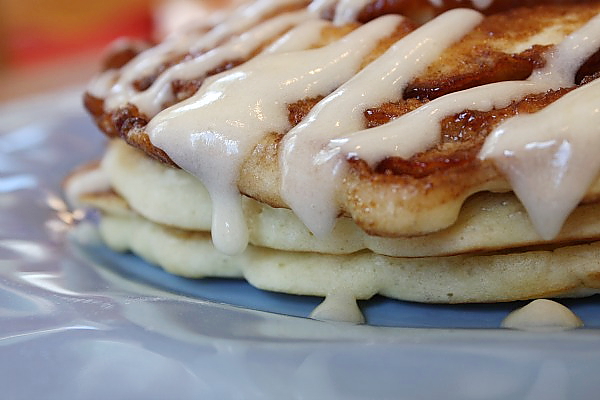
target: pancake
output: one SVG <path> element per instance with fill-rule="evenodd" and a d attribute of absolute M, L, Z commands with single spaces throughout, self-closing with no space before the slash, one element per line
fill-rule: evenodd
<path fill-rule="evenodd" d="M 249 241 L 252 245 L 283 250 L 303 251 L 334 254 L 346 254 L 367 250 L 390 256 L 409 257 L 445 256 L 466 253 L 487 253 L 514 248 L 536 247 L 542 245 L 560 246 L 585 241 L 600 240 L 600 222 L 593 217 L 600 212 L 600 204 L 594 203 L 580 206 L 570 215 L 559 234 L 551 240 L 542 240 L 527 217 L 526 211 L 513 193 L 493 193 L 485 192 L 469 198 L 463 207 L 456 223 L 449 228 L 427 235 L 391 238 L 368 235 L 349 218 L 339 218 L 333 231 L 326 236 L 318 237 L 311 233 L 295 214 L 288 209 L 274 208 L 247 197 L 243 199 L 244 213 L 249 230 Z M 199 181 L 189 173 L 156 162 L 143 153 L 119 140 L 112 140 L 109 145 L 98 172 L 103 174 L 110 185 L 101 186 L 100 193 L 109 187 L 133 210 L 142 217 L 160 225 L 187 231 L 211 232 L 212 208 L 209 194 Z M 93 201 L 93 194 L 88 193 L 86 199 L 88 203 Z"/>
<path fill-rule="evenodd" d="M 192 277 L 217 276 L 243 277 L 261 289 L 363 300 L 377 294 L 405 300 L 428 302 L 491 302 L 592 294 L 599 290 L 597 256 L 600 161 L 596 161 L 600 54 L 600 2 L 569 2 L 521 7 L 473 2 L 473 9 L 457 8 L 459 2 L 442 2 L 443 7 L 432 11 L 430 2 L 256 1 L 247 3 L 215 27 L 179 33 L 160 44 L 123 59 L 108 66 L 89 86 L 84 102 L 100 129 L 111 139 L 106 154 L 94 173 L 103 177 L 96 189 L 89 189 L 89 173 L 76 174 L 66 183 L 72 198 L 103 210 L 101 229 L 105 241 L 116 250 L 134 252 L 176 274 Z M 408 9 L 417 3 L 424 7 L 418 17 Z M 162 241 L 172 244 L 167 251 L 155 244 Z"/>

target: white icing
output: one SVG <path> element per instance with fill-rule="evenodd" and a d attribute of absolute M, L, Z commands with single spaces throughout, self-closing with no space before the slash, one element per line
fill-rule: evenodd
<path fill-rule="evenodd" d="M 226 19 L 222 21 L 209 31 L 205 32 L 200 31 L 176 32 L 158 45 L 140 54 L 123 67 L 118 73 L 111 71 L 101 75 L 90 84 L 88 91 L 93 95 L 104 99 L 106 109 L 113 109 L 127 102 L 138 91 L 131 84 L 137 79 L 151 75 L 164 63 L 174 56 L 187 53 L 196 54 L 214 48 L 224 40 L 233 35 L 247 30 L 262 20 L 265 16 L 286 5 L 304 4 L 304 0 L 280 0 L 276 2 L 269 0 L 258 0 L 240 7 L 236 10 Z"/>
<path fill-rule="evenodd" d="M 600 80 L 596 80 L 564 96 L 538 113 L 514 117 L 497 127 L 488 137 L 481 151 L 480 158 L 493 160 L 508 178 L 514 191 L 524 205 L 536 230 L 545 239 L 550 239 L 557 235 L 567 217 L 578 204 L 600 172 L 600 163 L 595 150 L 600 147 Z M 554 88 L 572 86 L 579 66 L 600 47 L 600 16 L 596 16 L 579 30 L 565 39 L 549 57 L 546 67 L 532 74 L 530 81 L 542 86 L 549 85 Z"/>
<path fill-rule="evenodd" d="M 483 10 L 488 8 L 494 1 L 495 0 L 472 0 L 472 5 L 473 3 L 474 7 L 480 10 Z"/>
<path fill-rule="evenodd" d="M 310 317 L 317 320 L 344 322 L 356 324 L 362 324 L 365 322 L 365 318 L 357 304 L 356 298 L 350 293 L 345 293 L 341 290 L 327 295 L 321 304 L 318 306 L 311 312 Z"/>
<path fill-rule="evenodd" d="M 268 0 L 257 0 L 237 9 L 224 21 L 215 26 L 213 29 L 193 43 L 190 53 L 194 53 L 204 51 L 215 47 L 226 38 L 230 36 L 244 31 L 257 24 L 268 15 L 285 6 L 300 5 L 304 4 L 305 0 L 280 0 L 276 1 Z"/>
<path fill-rule="evenodd" d="M 489 84 L 457 92 L 438 98 L 403 116 L 392 121 L 387 124 L 366 130 L 356 131 L 345 137 L 333 140 L 329 143 L 329 152 L 334 153 L 340 152 L 348 156 L 357 156 L 371 164 L 390 156 L 409 158 L 416 153 L 426 150 L 439 141 L 441 128 L 440 121 L 446 116 L 455 114 L 466 109 L 481 111 L 489 111 L 495 108 L 502 108 L 508 106 L 512 101 L 520 98 L 527 94 L 539 90 L 540 86 L 530 82 L 513 81 Z"/>
<path fill-rule="evenodd" d="M 583 326 L 583 321 L 570 310 L 561 304 L 551 300 L 543 299 L 537 299 L 524 306 L 510 313 L 502 322 L 502 327 L 506 328 L 530 331 L 540 332 L 559 331 L 578 328 Z"/>
<path fill-rule="evenodd" d="M 577 205 L 597 176 L 600 169 L 600 159 L 597 155 L 600 143 L 600 80 L 596 80 L 567 94 L 537 113 L 517 116 L 500 125 L 488 138 L 482 151 L 481 158 L 492 159 L 508 178 L 514 191 L 525 207 L 535 228 L 544 239 L 550 239 L 558 234 L 566 218 Z"/>
<path fill-rule="evenodd" d="M 555 48 L 546 58 L 546 64 L 544 68 L 534 71 L 529 80 L 536 82 L 546 82 L 546 85 L 556 88 L 573 86 L 575 82 L 575 76 L 580 66 L 600 48 L 600 15 L 597 15 L 589 21 L 582 27 L 567 37 L 559 44 Z"/>
<path fill-rule="evenodd" d="M 309 6 L 308 9 L 317 16 L 328 10 L 333 9 L 334 11 L 334 24 L 338 25 L 342 25 L 355 22 L 358 15 L 363 8 L 373 0 L 313 0 Z"/>
<path fill-rule="evenodd" d="M 208 29 L 220 22 L 225 18 L 226 14 L 220 8 L 217 12 L 211 8 L 206 6 L 203 2 L 199 2 L 191 0 L 178 0 L 176 1 L 162 2 L 156 6 L 156 10 L 154 24 L 155 35 L 160 38 L 164 38 L 173 33 L 179 31 L 189 30 L 191 28 Z"/>
<path fill-rule="evenodd" d="M 552 89 L 573 86 L 575 74 L 582 63 L 598 49 L 600 40 L 600 17 L 596 17 L 581 29 L 563 41 L 549 57 L 545 68 L 535 71 L 527 81 L 499 82 L 449 94 L 436 99 L 422 106 L 418 109 L 379 127 L 355 132 L 343 138 L 339 138 L 331 142 L 328 151 L 333 152 L 340 147 L 343 154 L 357 156 L 369 162 L 373 163 L 389 156 L 408 158 L 418 152 L 425 150 L 437 142 L 440 132 L 439 120 L 466 109 L 485 111 L 508 106 L 511 101 L 519 99 L 530 93 L 539 93 Z M 413 134 L 418 131 L 418 135 Z"/>
<path fill-rule="evenodd" d="M 596 17 L 557 46 L 547 59 L 546 67 L 534 72 L 527 81 L 496 83 L 443 96 L 381 127 L 364 130 L 363 113 L 366 108 L 396 99 L 408 82 L 450 45 L 472 29 L 481 19 L 479 12 L 462 9 L 447 12 L 396 43 L 381 57 L 355 76 L 365 55 L 401 22 L 398 16 L 381 17 L 361 27 L 337 42 L 320 49 L 306 50 L 317 40 L 320 29 L 330 23 L 317 19 L 325 9 L 335 9 L 335 24 L 351 22 L 368 1 L 362 0 L 314 0 L 306 11 L 285 13 L 261 23 L 268 14 L 285 5 L 305 3 L 298 0 L 277 1 L 258 0 L 243 7 L 207 33 L 177 35 L 137 57 L 120 71 L 107 71 L 91 84 L 91 94 L 104 98 L 107 109 L 129 102 L 153 116 L 165 101 L 171 100 L 170 84 L 173 80 L 198 78 L 225 61 L 249 57 L 263 44 L 287 31 L 283 36 L 251 60 L 232 70 L 209 78 L 193 97 L 157 114 L 146 127 L 152 143 L 161 148 L 179 165 L 200 179 L 207 187 L 213 200 L 213 237 L 218 248 L 229 254 L 240 252 L 245 247 L 247 232 L 241 210 L 237 181 L 243 160 L 261 138 L 269 132 L 284 133 L 291 128 L 287 119 L 287 104 L 306 98 L 326 96 L 284 139 L 280 162 L 282 169 L 282 196 L 315 234 L 323 234 L 332 228 L 338 209 L 334 200 L 345 158 L 352 155 L 373 163 L 390 156 L 408 157 L 433 145 L 439 140 L 439 121 L 446 116 L 468 109 L 484 111 L 505 106 L 529 93 L 539 93 L 550 89 L 573 86 L 576 70 L 600 45 L 600 17 Z M 490 136 L 480 157 L 494 159 L 505 172 L 545 238 L 552 236 L 598 173 L 600 165 L 589 168 L 583 179 L 567 179 L 581 169 L 570 160 L 583 158 L 597 134 L 598 112 L 593 93 L 598 84 L 587 84 L 534 116 L 520 116 L 504 123 Z M 132 81 L 154 72 L 159 65 L 174 55 L 186 53 L 190 47 L 197 56 L 165 70 L 148 91 L 138 93 L 131 85 Z M 530 123 L 549 128 L 523 142 L 509 138 L 521 134 Z M 552 205 L 536 211 L 539 195 L 554 197 Z M 547 192 L 542 191 L 545 170 L 556 184 Z M 585 135 L 563 135 L 560 129 L 584 131 Z M 489 7 L 489 1 L 472 1 L 476 8 Z M 521 178 L 533 167 L 537 178 Z M 566 114 L 568 107 L 579 111 Z"/>
<path fill-rule="evenodd" d="M 363 112 L 369 105 L 377 105 L 397 97 L 413 77 L 423 70 L 449 46 L 474 28 L 483 17 L 475 11 L 465 9 L 448 12 L 419 28 L 396 43 L 383 55 L 369 65 L 353 78 L 314 107 L 304 120 L 285 136 L 280 157 L 282 173 L 282 198 L 317 236 L 327 234 L 333 227 L 338 210 L 334 200 L 336 187 L 344 165 L 343 155 L 334 149 L 330 152 L 321 151 L 328 141 L 341 135 L 357 131 L 363 132 L 364 119 Z M 387 150 L 378 139 L 370 134 L 362 136 L 367 143 L 376 143 L 378 155 L 383 150 Z M 320 185 L 313 185 L 313 181 L 318 181 Z"/>
<path fill-rule="evenodd" d="M 336 7 L 334 19 L 334 24 L 338 25 L 342 25 L 356 21 L 357 17 L 360 12 L 365 6 L 371 2 L 371 0 L 339 0 Z"/>
<path fill-rule="evenodd" d="M 308 16 L 305 10 L 293 13 L 286 13 L 271 19 L 245 32 L 239 36 L 234 37 L 226 43 L 195 58 L 175 65 L 159 76 L 150 88 L 131 97 L 129 102 L 137 106 L 140 111 L 151 116 L 159 112 L 165 103 L 173 99 L 171 82 L 175 80 L 187 80 L 202 77 L 225 62 L 231 60 L 246 59 L 263 43 L 284 32 L 290 28 L 306 20 Z"/>
<path fill-rule="evenodd" d="M 588 84 L 546 111 L 533 116 L 522 116 L 504 124 L 490 135 L 480 155 L 481 159 L 494 158 L 507 174 L 513 187 L 524 204 L 541 236 L 548 239 L 555 236 L 570 212 L 577 204 L 599 172 L 600 165 L 588 171 L 573 170 L 572 174 L 582 176 L 576 179 L 563 179 L 568 166 L 574 159 L 586 160 L 584 149 L 599 130 L 597 122 L 597 103 L 593 97 L 594 87 Z M 579 66 L 597 50 L 600 44 L 600 16 L 596 16 L 579 30 L 568 37 L 549 55 L 546 67 L 534 72 L 528 81 L 500 82 L 450 94 L 439 98 L 389 123 L 376 128 L 355 132 L 343 138 L 332 140 L 327 150 L 328 158 L 339 153 L 358 157 L 372 164 L 389 156 L 408 158 L 418 152 L 426 150 L 439 140 L 440 129 L 439 121 L 445 117 L 467 109 L 482 111 L 505 107 L 526 94 L 572 86 Z M 561 145 L 559 128 L 570 132 L 570 140 L 579 142 L 580 153 L 575 157 L 565 153 L 566 149 L 571 150 L 571 146 Z M 515 139 L 510 149 L 512 156 L 508 161 L 502 156 L 511 142 L 504 141 L 503 146 L 494 150 L 498 137 L 508 133 Z M 514 156 L 520 145 L 527 156 L 520 161 Z M 531 126 L 548 126 L 555 128 L 531 130 Z M 540 145 L 544 138 L 555 143 Z M 555 185 L 547 186 L 547 179 L 551 177 Z M 535 149 L 539 150 L 536 157 L 530 157 Z M 566 112 L 571 108 L 578 108 L 578 112 Z M 548 146 L 555 147 L 554 151 L 549 151 Z M 537 132 L 535 137 L 529 132 Z"/>
<path fill-rule="evenodd" d="M 98 76 L 87 88 L 89 92 L 93 95 L 104 99 L 106 109 L 113 109 L 128 101 L 137 91 L 132 84 L 135 80 L 152 74 L 163 63 L 176 54 L 183 54 L 191 44 L 191 43 L 199 37 L 191 33 L 177 33 L 170 36 L 161 43 L 139 54 L 122 68 L 119 70 L 110 70 Z"/>
<path fill-rule="evenodd" d="M 167 152 L 174 162 L 200 179 L 207 188 L 214 203 L 212 233 L 215 246 L 227 254 L 239 253 L 245 248 L 247 241 L 247 230 L 241 210 L 237 181 L 241 164 L 246 156 L 263 136 L 270 132 L 284 132 L 290 128 L 287 116 L 287 104 L 302 99 L 328 94 L 355 74 L 364 58 L 382 38 L 389 35 L 395 30 L 401 19 L 397 16 L 386 16 L 364 25 L 333 44 L 319 49 L 263 56 L 252 60 L 207 82 L 194 96 L 158 114 L 147 126 L 147 131 L 153 144 Z M 268 86 L 278 90 L 265 90 Z"/>
<path fill-rule="evenodd" d="M 308 7 L 308 10 L 315 15 L 319 16 L 320 15 L 324 12 L 334 7 L 338 0 L 312 0 Z"/>
<path fill-rule="evenodd" d="M 486 9 L 493 4 L 494 0 L 471 0 L 471 2 L 476 9 L 480 10 L 484 10 Z M 440 8 L 444 6 L 444 0 L 429 0 L 429 3 L 435 7 Z"/>
<path fill-rule="evenodd" d="M 317 43 L 320 38 L 322 30 L 331 24 L 329 21 L 318 19 L 311 19 L 292 29 L 269 46 L 261 54 L 268 54 L 281 53 L 293 51 L 297 51 L 310 48 L 315 43 Z"/>

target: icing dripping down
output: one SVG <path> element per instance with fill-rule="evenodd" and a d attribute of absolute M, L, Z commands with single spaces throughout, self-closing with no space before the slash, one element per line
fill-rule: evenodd
<path fill-rule="evenodd" d="M 357 304 L 356 298 L 352 294 L 339 291 L 327 295 L 321 304 L 314 309 L 309 316 L 313 319 L 327 321 L 336 321 L 357 324 L 362 324 L 366 322 L 363 314 Z"/>
<path fill-rule="evenodd" d="M 581 64 L 598 49 L 600 38 L 600 17 L 595 18 L 560 44 L 549 54 L 545 68 L 535 71 L 527 81 L 496 83 L 443 96 L 383 126 L 367 130 L 362 129 L 362 112 L 366 107 L 394 99 L 404 86 L 447 47 L 479 23 L 481 15 L 473 10 L 455 10 L 447 12 L 394 44 L 389 51 L 355 76 L 362 60 L 380 39 L 390 34 L 402 20 L 397 16 L 380 17 L 364 25 L 337 42 L 320 49 L 304 50 L 312 42 L 303 35 L 311 24 L 325 24 L 305 17 L 299 12 L 281 25 L 257 25 L 251 32 L 266 32 L 268 26 L 275 32 L 292 27 L 284 37 L 270 46 L 260 55 L 232 70 L 210 78 L 193 97 L 157 114 L 146 127 L 152 143 L 165 151 L 180 166 L 200 179 L 210 192 L 213 202 L 213 240 L 218 249 L 229 254 L 241 252 L 246 245 L 247 235 L 237 184 L 242 162 L 254 146 L 269 132 L 283 133 L 291 128 L 287 116 L 287 104 L 304 98 L 327 96 L 284 138 L 280 162 L 282 173 L 282 196 L 312 231 L 323 235 L 333 226 L 338 210 L 334 200 L 345 157 L 352 155 L 373 163 L 390 156 L 408 157 L 435 144 L 439 137 L 439 122 L 443 117 L 468 109 L 486 111 L 496 107 L 503 107 L 527 94 L 574 85 L 574 75 Z M 515 189 L 526 167 L 529 175 L 540 175 L 548 165 L 558 166 L 552 176 L 557 184 L 550 195 L 568 211 L 576 204 L 600 169 L 600 165 L 590 168 L 590 179 L 577 179 L 581 187 L 565 186 L 563 178 L 575 158 L 585 159 L 575 141 L 582 142 L 598 134 L 598 106 L 592 96 L 598 85 L 589 84 L 576 90 L 548 112 L 527 116 L 555 122 L 549 136 L 529 137 L 526 143 L 512 142 L 516 147 L 503 147 L 505 140 L 524 131 L 523 126 L 533 123 L 542 126 L 538 119 L 514 118 L 501 125 L 489 138 L 480 157 L 494 159 L 508 175 Z M 308 14 L 313 16 L 323 8 L 336 5 L 336 13 L 342 19 L 358 10 L 362 1 L 342 1 L 321 0 L 311 3 Z M 553 220 L 547 227 L 537 224 L 543 237 L 550 237 L 562 223 L 565 212 L 553 207 L 541 211 L 541 216 L 531 218 Z M 505 156 L 523 151 L 530 157 L 534 148 L 541 149 L 547 154 L 528 166 Z M 587 139 L 562 136 L 562 129 L 572 130 L 581 128 L 582 121 L 594 121 L 584 135 Z M 516 190 L 530 212 L 538 200 L 527 200 L 527 192 L 535 191 L 529 183 Z M 570 115 L 580 121 L 558 120 L 559 116 L 583 101 L 589 105 Z M 228 42 L 233 48 L 245 40 L 241 37 Z M 256 45 L 258 35 L 244 43 Z M 166 71 L 173 78 L 182 71 Z M 565 198 L 564 191 L 572 192 L 573 199 Z M 116 78 L 107 74 L 104 84 Z M 124 89 L 119 95 L 134 97 Z M 196 72 L 200 61 L 190 68 Z M 218 50 L 225 54 L 226 44 Z M 115 84 L 116 93 L 123 89 Z M 312 183 L 319 179 L 319 188 Z M 580 152 L 574 157 L 569 151 Z"/>
<path fill-rule="evenodd" d="M 518 309 L 510 313 L 502 322 L 502 327 L 512 329 L 537 332 L 553 332 L 579 328 L 583 326 L 583 321 L 568 308 L 557 302 L 545 299 L 537 299 Z"/>
<path fill-rule="evenodd" d="M 384 54 L 314 107 L 304 120 L 285 136 L 280 157 L 280 164 L 282 172 L 281 196 L 312 232 L 319 236 L 326 235 L 333 227 L 338 211 L 335 201 L 336 186 L 344 166 L 344 161 L 338 152 L 324 153 L 321 150 L 329 140 L 344 134 L 361 130 L 363 126 L 363 111 L 370 105 L 379 104 L 395 98 L 415 76 L 432 62 L 449 46 L 474 28 L 483 18 L 477 11 L 459 9 L 445 13 L 398 41 Z M 318 186 L 310 184 L 316 180 L 320 182 Z M 370 134 L 366 140 L 373 140 Z"/>
<path fill-rule="evenodd" d="M 557 235 L 567 217 L 577 205 L 597 176 L 600 169 L 600 158 L 596 156 L 600 145 L 600 80 L 596 80 L 567 94 L 537 113 L 518 116 L 508 120 L 493 131 L 482 149 L 481 158 L 492 159 L 509 180 L 514 191 L 525 207 L 535 228 L 544 239 L 551 239 Z"/>
<path fill-rule="evenodd" d="M 390 35 L 397 27 L 401 20 L 399 16 L 386 16 L 373 21 L 358 28 L 340 40 L 322 48 L 264 56 L 253 59 L 233 70 L 215 77 L 205 84 L 194 96 L 156 115 L 147 126 L 147 131 L 153 144 L 162 149 L 181 167 L 200 179 L 210 193 L 214 209 L 212 229 L 214 245 L 226 254 L 235 254 L 243 251 L 247 243 L 247 228 L 239 205 L 240 195 L 236 186 L 241 165 L 246 156 L 261 138 L 269 132 L 284 132 L 290 128 L 287 116 L 287 104 L 304 98 L 326 95 L 346 81 L 357 72 L 364 57 L 375 47 L 379 40 Z M 225 237 L 227 232 L 235 233 L 235 240 Z M 272 87 L 277 90 L 263 90 L 267 87 Z"/>
<path fill-rule="evenodd" d="M 532 223 L 542 238 L 551 239 L 557 235 L 567 217 L 578 204 L 600 172 L 600 161 L 596 155 L 596 149 L 600 148 L 600 102 L 598 96 L 600 89 L 600 80 L 596 80 L 569 93 L 536 114 L 516 116 L 497 127 L 488 137 L 480 153 L 480 158 L 493 160 L 500 170 L 507 176 L 512 188 L 525 207 Z M 600 47 L 600 16 L 596 16 L 580 29 L 569 36 L 549 55 L 547 67 L 533 73 L 529 80 L 541 85 L 545 82 L 554 88 L 573 86 L 578 68 Z"/>
<path fill-rule="evenodd" d="M 539 233 L 546 240 L 556 235 L 568 215 L 577 204 L 600 170 L 600 165 L 584 173 L 582 178 L 563 179 L 563 175 L 575 159 L 585 160 L 588 152 L 584 148 L 598 132 L 597 115 L 597 101 L 593 98 L 594 86 L 589 84 L 577 89 L 563 101 L 559 101 L 547 111 L 531 116 L 520 116 L 509 120 L 490 135 L 480 155 L 481 159 L 494 159 L 507 175 L 511 184 L 522 201 Z M 439 140 L 440 130 L 439 122 L 445 117 L 467 109 L 483 111 L 504 107 L 530 93 L 540 93 L 548 90 L 573 86 L 578 67 L 600 47 L 600 16 L 596 16 L 580 29 L 568 37 L 550 54 L 545 68 L 535 71 L 527 81 L 499 82 L 445 95 L 389 123 L 376 128 L 354 132 L 346 136 L 332 140 L 326 149 L 329 156 L 340 153 L 346 156 L 356 156 L 372 164 L 391 156 L 407 158 L 434 145 Z M 528 149 L 520 162 L 514 157 L 520 147 Z M 499 144 L 498 137 L 503 135 L 515 137 L 514 143 L 506 140 Z M 577 142 L 577 157 L 568 153 L 573 150 L 573 142 Z M 531 126 L 548 126 L 555 128 L 531 130 Z M 545 181 L 550 177 L 555 184 L 546 188 Z M 541 193 L 546 196 L 543 203 L 545 207 L 540 207 Z M 510 162 L 505 154 L 508 150 L 511 155 Z M 563 130 L 569 133 L 569 138 L 564 137 Z M 576 113 L 568 110 L 580 107 Z M 590 125 L 585 125 L 584 121 L 590 121 Z"/>

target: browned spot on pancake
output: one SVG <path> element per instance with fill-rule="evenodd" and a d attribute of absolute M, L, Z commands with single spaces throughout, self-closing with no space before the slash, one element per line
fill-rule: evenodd
<path fill-rule="evenodd" d="M 324 98 L 324 96 L 319 96 L 314 98 L 303 99 L 290 104 L 288 104 L 288 120 L 292 126 L 297 125 L 310 111 L 318 102 Z"/>

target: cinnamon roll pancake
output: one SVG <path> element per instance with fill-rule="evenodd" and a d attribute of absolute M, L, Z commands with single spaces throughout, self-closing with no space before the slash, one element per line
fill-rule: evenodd
<path fill-rule="evenodd" d="M 264 290 L 350 299 L 367 299 L 376 294 L 419 302 L 495 302 L 562 296 L 586 296 L 600 291 L 600 158 L 596 156 L 600 141 L 600 1 L 342 1 L 248 1 L 213 25 L 177 32 L 152 47 L 121 47 L 108 57 L 112 62 L 89 84 L 84 103 L 102 132 L 111 139 L 101 163 L 68 178 L 66 188 L 70 199 L 102 210 L 100 229 L 106 244 L 118 251 L 131 251 L 175 274 L 191 277 L 239 277 Z"/>

